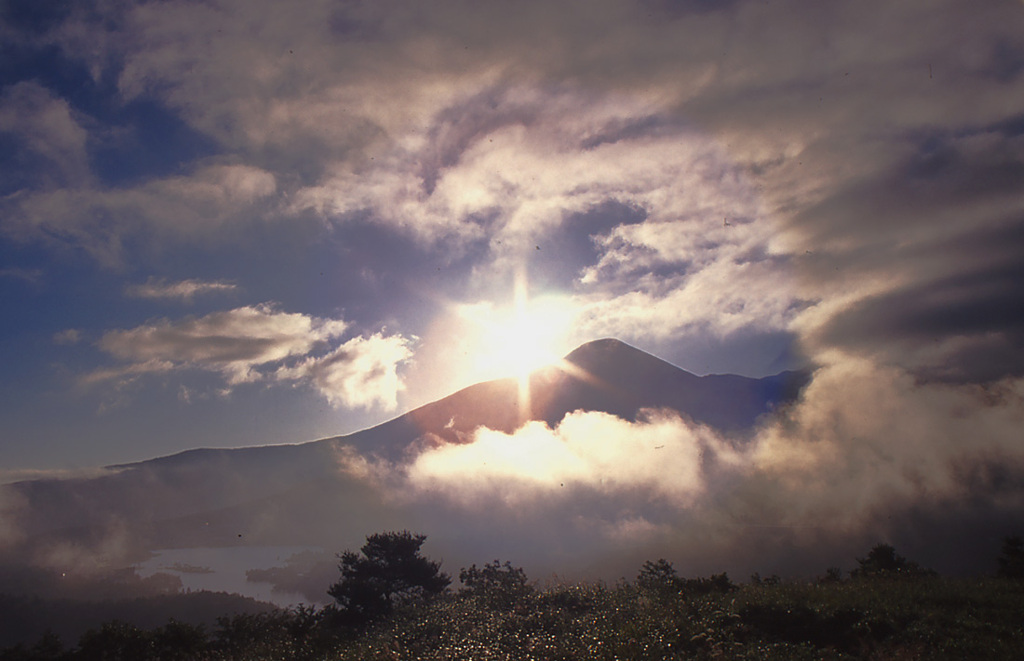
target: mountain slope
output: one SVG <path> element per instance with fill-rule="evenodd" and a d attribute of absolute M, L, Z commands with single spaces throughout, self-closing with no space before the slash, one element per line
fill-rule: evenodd
<path fill-rule="evenodd" d="M 750 429 L 759 417 L 794 399 L 810 377 L 807 372 L 786 372 L 759 379 L 733 375 L 697 376 L 616 339 L 601 339 L 584 344 L 567 355 L 560 364 L 541 369 L 531 374 L 529 411 L 521 401 L 517 379 L 507 378 L 473 385 L 374 428 L 324 441 L 348 443 L 361 450 L 396 458 L 406 447 L 393 445 L 395 438 L 413 439 L 428 433 L 449 442 L 464 442 L 481 426 L 509 434 L 528 420 L 540 420 L 552 425 L 557 424 L 566 414 L 576 410 L 605 412 L 633 421 L 642 409 L 668 408 L 695 422 L 709 425 L 726 434 L 736 434 Z"/>

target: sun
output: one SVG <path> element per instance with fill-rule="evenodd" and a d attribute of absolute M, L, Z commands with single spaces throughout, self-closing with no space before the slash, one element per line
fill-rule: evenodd
<path fill-rule="evenodd" d="M 528 376 L 532 371 L 557 362 L 562 358 L 566 311 L 557 301 L 540 299 L 532 302 L 517 302 L 513 309 L 499 312 L 491 327 L 485 346 L 479 359 L 491 365 L 494 371 L 521 378 Z"/>
<path fill-rule="evenodd" d="M 516 287 L 514 299 L 510 305 L 499 306 L 492 303 L 481 303 L 464 306 L 461 311 L 463 318 L 470 322 L 475 338 L 473 353 L 473 371 L 482 378 L 516 377 L 521 380 L 527 379 L 530 373 L 542 367 L 559 362 L 568 349 L 567 345 L 574 316 L 571 303 L 565 296 L 551 295 L 528 297 L 525 285 Z"/>
<path fill-rule="evenodd" d="M 531 374 L 538 369 L 561 361 L 572 319 L 571 307 L 564 298 L 551 296 L 529 299 L 523 289 L 517 287 L 514 305 L 503 309 L 484 306 L 485 314 L 477 318 L 481 330 L 476 369 L 493 378 L 515 378 L 517 386 L 518 408 L 521 423 L 530 420 L 532 416 Z"/>

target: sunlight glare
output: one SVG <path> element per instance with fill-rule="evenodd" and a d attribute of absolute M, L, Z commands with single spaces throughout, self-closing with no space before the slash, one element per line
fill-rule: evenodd
<path fill-rule="evenodd" d="M 565 343 L 571 321 L 571 312 L 566 302 L 557 297 L 545 297 L 529 300 L 517 293 L 516 300 L 512 308 L 498 309 L 490 308 L 476 320 L 483 322 L 480 346 L 477 355 L 477 369 L 496 378 L 510 376 L 525 379 L 532 371 L 559 361 L 566 350 Z"/>

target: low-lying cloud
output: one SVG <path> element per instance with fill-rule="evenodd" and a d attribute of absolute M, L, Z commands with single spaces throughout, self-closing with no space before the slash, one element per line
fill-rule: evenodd
<path fill-rule="evenodd" d="M 929 562 L 954 571 L 984 571 L 984 552 L 995 554 L 1001 536 L 1020 533 L 1009 523 L 1024 513 L 1024 451 L 1018 439 L 1024 420 L 1024 382 L 1012 378 L 987 386 L 919 383 L 908 372 L 840 353 L 819 368 L 797 403 L 766 420 L 749 441 L 738 443 L 673 415 L 652 413 L 636 424 L 601 413 L 577 411 L 552 428 L 534 421 L 510 435 L 480 428 L 469 445 L 444 445 L 423 451 L 403 473 L 416 498 L 446 503 L 466 517 L 491 521 L 481 539 L 498 536 L 518 552 L 534 543 L 514 538 L 531 524 L 545 531 L 552 548 L 589 545 L 586 554 L 595 564 L 654 549 L 693 567 L 749 567 L 760 556 L 761 570 L 801 572 L 797 558 L 814 559 L 822 572 L 835 549 L 868 542 L 893 541 L 926 551 Z M 975 526 L 975 538 L 968 541 L 958 537 L 963 526 Z M 436 535 L 457 535 L 438 518 Z M 755 538 L 775 546 L 758 550 L 749 546 Z M 499 521 L 520 532 L 504 537 Z"/>
<path fill-rule="evenodd" d="M 754 467 L 787 487 L 791 499 L 774 513 L 781 523 L 804 518 L 835 526 L 856 525 L 889 509 L 898 510 L 924 504 L 936 505 L 946 501 L 1000 503 L 1002 488 L 1017 491 L 1024 473 L 1024 451 L 1018 440 L 1020 426 L 1024 421 L 1024 381 L 1010 378 L 985 386 L 918 383 L 911 374 L 892 367 L 883 367 L 864 359 L 839 356 L 834 362 L 819 369 L 800 402 L 785 418 L 760 433 L 752 458 Z M 1010 481 L 1002 484 L 983 477 L 999 465 Z"/>
<path fill-rule="evenodd" d="M 652 413 L 646 421 L 632 423 L 604 413 L 579 411 L 568 415 L 553 429 L 540 422 L 531 422 L 510 435 L 484 428 L 477 430 L 473 442 L 465 445 L 446 445 L 424 452 L 408 468 L 408 480 L 416 489 L 441 491 L 466 504 L 478 502 L 481 495 L 495 496 L 511 505 L 523 499 L 558 497 L 558 491 L 572 491 L 584 487 L 610 495 L 637 489 L 648 489 L 652 497 L 683 507 L 691 505 L 706 487 L 702 465 L 719 455 L 724 447 L 707 428 L 689 426 L 676 415 Z"/>
<path fill-rule="evenodd" d="M 18 519 L 27 504 L 24 498 L 15 492 L 0 487 L 0 552 L 6 551 L 10 547 L 21 542 L 25 536 Z"/>

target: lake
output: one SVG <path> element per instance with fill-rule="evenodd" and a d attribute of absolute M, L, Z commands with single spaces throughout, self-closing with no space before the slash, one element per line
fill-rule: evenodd
<path fill-rule="evenodd" d="M 283 607 L 311 602 L 308 598 L 298 593 L 274 591 L 269 583 L 251 582 L 246 579 L 246 571 L 252 569 L 266 569 L 285 565 L 288 558 L 295 554 L 306 551 L 323 552 L 321 547 L 294 546 L 256 547 L 240 546 L 241 547 L 167 549 L 155 551 L 153 557 L 137 566 L 139 576 L 147 577 L 159 572 L 179 576 L 185 589 L 195 591 L 204 590 L 234 593 L 273 603 Z M 316 605 L 323 605 L 330 603 L 326 593 L 323 600 Z"/>

